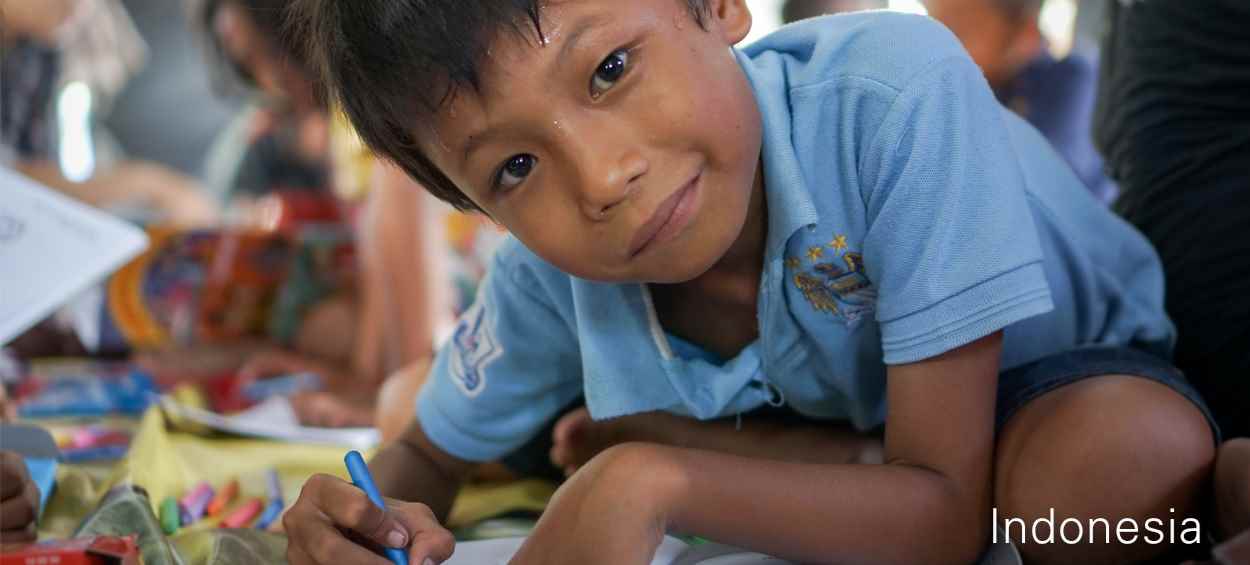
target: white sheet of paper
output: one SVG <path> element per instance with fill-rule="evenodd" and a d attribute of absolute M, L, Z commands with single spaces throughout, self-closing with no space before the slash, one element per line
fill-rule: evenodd
<path fill-rule="evenodd" d="M 6 343 L 46 317 L 58 307 L 109 274 L 146 249 L 149 240 L 143 231 L 123 221 L 43 186 L 11 170 L 0 167 L 0 345 Z"/>
<path fill-rule="evenodd" d="M 288 399 L 281 397 L 273 397 L 245 411 L 228 416 L 179 404 L 170 397 L 161 397 L 160 406 L 175 417 L 183 418 L 219 431 L 257 438 L 367 449 L 377 445 L 381 439 L 375 428 L 320 428 L 300 425 Z"/>
<path fill-rule="evenodd" d="M 671 536 L 665 536 L 650 565 L 788 565 L 792 562 L 762 554 L 714 543 L 691 546 Z M 443 565 L 506 565 L 526 539 L 522 537 L 456 543 L 454 555 Z M 1000 542 L 989 547 L 985 555 L 978 561 L 978 565 L 1021 565 L 1022 561 L 1014 546 L 1009 543 Z"/>
<path fill-rule="evenodd" d="M 503 538 L 499 539 L 463 542 L 457 543 L 452 557 L 442 565 L 506 565 L 525 540 L 525 538 Z M 688 545 L 678 539 L 666 536 L 657 550 L 650 565 L 670 565 L 680 556 L 689 549 Z"/>

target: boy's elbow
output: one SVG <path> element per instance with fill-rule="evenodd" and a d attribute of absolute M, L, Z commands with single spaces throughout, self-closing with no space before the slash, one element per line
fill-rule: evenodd
<path fill-rule="evenodd" d="M 931 552 L 933 563 L 963 564 L 975 563 L 988 546 L 991 538 L 992 520 L 989 505 L 965 492 L 959 492 L 953 488 L 945 488 L 946 503 L 938 510 L 937 523 L 938 527 L 933 530 L 933 534 L 925 543 Z"/>
<path fill-rule="evenodd" d="M 975 563 L 988 546 L 992 526 L 990 506 L 982 498 L 957 487 L 951 479 L 934 474 L 932 486 L 915 509 L 910 527 L 909 543 L 900 544 L 901 554 L 888 561 L 899 563 L 915 563 L 920 562 L 965 565 L 969 563 Z"/>

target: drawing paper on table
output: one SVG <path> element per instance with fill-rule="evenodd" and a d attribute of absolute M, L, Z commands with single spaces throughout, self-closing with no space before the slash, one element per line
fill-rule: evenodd
<path fill-rule="evenodd" d="M 58 307 L 123 265 L 146 248 L 148 240 L 143 231 L 121 220 L 41 185 L 7 168 L 0 167 L 0 345 L 6 343 L 46 317 Z"/>
<path fill-rule="evenodd" d="M 288 398 L 282 397 L 273 397 L 244 411 L 229 416 L 180 404 L 171 397 L 165 396 L 160 398 L 160 407 L 174 419 L 181 418 L 219 431 L 246 436 L 285 441 L 351 447 L 359 449 L 368 449 L 379 444 L 379 434 L 375 428 L 327 428 L 303 426 L 299 422 Z"/>

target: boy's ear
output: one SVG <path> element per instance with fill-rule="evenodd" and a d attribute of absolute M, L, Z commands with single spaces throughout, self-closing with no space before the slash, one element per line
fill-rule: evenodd
<path fill-rule="evenodd" d="M 717 22 L 716 28 L 722 34 L 722 38 L 730 45 L 736 44 L 744 39 L 749 33 L 752 23 L 752 16 L 745 0 L 707 0 L 708 15 Z"/>

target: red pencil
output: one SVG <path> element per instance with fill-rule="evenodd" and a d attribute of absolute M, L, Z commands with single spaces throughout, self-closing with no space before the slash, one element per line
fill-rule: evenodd
<path fill-rule="evenodd" d="M 206 512 L 210 516 L 215 516 L 224 510 L 233 500 L 238 494 L 239 487 L 237 479 L 235 479 L 226 484 L 220 491 L 218 491 L 208 506 Z"/>
<path fill-rule="evenodd" d="M 261 498 L 253 498 L 230 514 L 220 522 L 220 527 L 225 528 L 237 528 L 246 527 L 251 521 L 255 519 L 260 512 L 263 504 Z"/>

